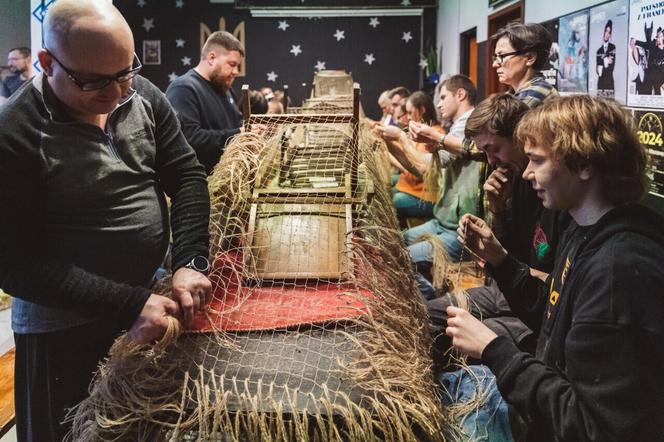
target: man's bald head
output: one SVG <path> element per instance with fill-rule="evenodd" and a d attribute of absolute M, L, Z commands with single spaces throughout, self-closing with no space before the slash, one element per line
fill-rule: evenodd
<path fill-rule="evenodd" d="M 130 42 L 133 50 L 133 37 L 130 27 L 119 11 L 109 1 L 101 0 L 58 0 L 48 11 L 45 18 L 43 31 L 45 46 L 52 50 L 69 52 L 75 44 L 77 49 L 80 45 L 88 43 L 94 44 L 102 40 L 105 45 L 118 46 L 125 46 Z"/>
<path fill-rule="evenodd" d="M 99 115 L 105 115 L 112 111 L 128 92 L 133 81 L 117 81 L 118 76 L 129 71 L 135 64 L 134 43 L 133 36 L 127 23 L 120 13 L 110 2 L 103 0 L 59 0 L 47 11 L 44 27 L 45 48 L 38 53 L 39 61 L 51 87 L 57 97 L 68 107 L 70 114 L 79 119 L 96 124 Z M 81 84 L 91 83 L 110 79 L 117 79 L 98 89 L 84 90 Z"/>

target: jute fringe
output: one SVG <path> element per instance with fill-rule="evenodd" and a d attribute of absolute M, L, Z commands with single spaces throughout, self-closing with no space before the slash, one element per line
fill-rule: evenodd
<path fill-rule="evenodd" d="M 270 383 L 251 385 L 246 380 L 228 377 L 199 365 L 193 369 L 182 366 L 181 354 L 205 350 L 187 347 L 190 341 L 182 336 L 176 320 L 171 320 L 167 334 L 154 346 L 136 346 L 126 335 L 116 341 L 107 360 L 101 367 L 86 399 L 72 412 L 74 441 L 153 441 L 157 440 L 244 441 L 420 441 L 461 440 L 461 432 L 451 422 L 453 411 L 443 409 L 433 379 L 426 311 L 418 292 L 408 254 L 404 247 L 394 214 L 382 160 L 376 161 L 376 144 L 359 145 L 364 174 L 375 183 L 374 193 L 368 202 L 353 208 L 358 215 L 352 231 L 353 245 L 347 254 L 355 269 L 346 276 L 356 289 L 350 293 L 368 304 L 368 314 L 326 331 L 344 337 L 358 357 L 347 361 L 338 361 L 338 370 L 351 379 L 362 393 L 360 402 L 353 400 L 343 391 L 330 391 L 327 384 L 320 385 L 323 395 L 306 394 L 308 406 L 302 411 L 302 394 L 298 389 L 286 388 L 286 399 L 275 394 L 276 385 Z M 257 180 L 274 179 L 274 162 L 278 161 L 284 132 L 278 132 L 266 141 L 251 134 L 241 134 L 231 141 L 209 181 L 212 208 L 210 224 L 212 258 L 226 264 L 210 276 L 221 286 L 253 277 L 244 263 L 232 261 L 231 250 L 239 251 L 244 256 L 253 256 L 246 240 L 250 192 Z M 227 333 L 217 330 L 212 333 L 212 345 L 231 347 L 235 345 Z M 447 260 L 436 262 L 436 274 L 445 272 Z M 231 413 L 229 403 L 243 412 Z M 363 296 L 362 290 L 371 291 L 372 297 Z M 240 290 L 240 300 L 250 292 Z"/>

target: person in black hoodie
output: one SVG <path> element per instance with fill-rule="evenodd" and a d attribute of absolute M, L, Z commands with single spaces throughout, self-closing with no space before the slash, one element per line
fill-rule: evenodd
<path fill-rule="evenodd" d="M 498 389 L 505 400 L 516 410 L 526 427 L 528 440 L 539 441 L 605 440 L 628 441 L 663 441 L 664 435 L 661 422 L 664 417 L 664 323 L 664 275 L 660 269 L 664 258 L 664 219 L 650 210 L 636 204 L 645 191 L 645 154 L 636 137 L 636 127 L 630 114 L 615 102 L 587 96 L 571 96 L 550 101 L 525 116 L 517 130 L 517 137 L 530 160 L 523 177 L 531 181 L 545 208 L 569 211 L 573 219 L 557 248 L 554 268 L 546 282 L 548 296 L 540 296 L 537 287 L 542 282 L 531 276 L 527 267 L 508 254 L 485 223 L 475 216 L 463 217 L 458 231 L 462 241 L 483 260 L 513 308 L 526 323 L 540 321 L 541 329 L 535 356 L 522 352 L 507 338 L 498 336 L 466 311 L 450 306 L 447 333 L 459 351 L 482 360 L 496 376 Z"/>
<path fill-rule="evenodd" d="M 504 93 L 492 95 L 478 104 L 466 123 L 465 136 L 475 142 L 478 148 L 485 153 L 489 164 L 495 168 L 483 185 L 486 213 L 491 216 L 493 229 L 497 236 L 508 251 L 520 261 L 530 265 L 533 274 L 539 274 L 543 280 L 552 269 L 554 252 L 561 233 L 570 221 L 566 213 L 545 209 L 529 183 L 522 176 L 529 159 L 517 145 L 513 137 L 517 124 L 528 110 L 527 106 L 512 94 Z M 534 352 L 538 328 L 529 328 L 514 314 L 496 284 L 492 284 L 468 289 L 467 293 L 470 300 L 471 312 L 498 334 L 510 337 L 522 350 Z M 427 302 L 431 330 L 434 337 L 433 357 L 436 367 L 444 368 L 448 362 L 449 338 L 444 334 L 447 318 L 447 308 L 456 298 L 447 294 Z"/>

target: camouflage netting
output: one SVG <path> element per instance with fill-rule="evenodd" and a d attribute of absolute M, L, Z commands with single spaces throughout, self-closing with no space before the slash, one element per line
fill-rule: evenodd
<path fill-rule="evenodd" d="M 389 192 L 389 174 L 384 149 L 359 123 L 358 101 L 349 90 L 334 96 L 315 97 L 284 115 L 252 116 L 244 123 L 265 125 L 265 136 L 244 132 L 230 141 L 209 182 L 212 210 L 210 219 L 213 298 L 205 318 L 199 318 L 197 330 L 181 330 L 176 320 L 165 337 L 156 346 L 134 346 L 125 335 L 117 341 L 93 383 L 90 398 L 81 403 L 74 417 L 73 440 L 238 440 L 257 441 L 436 440 L 455 439 L 457 434 L 449 422 L 450 411 L 442 409 L 432 376 L 426 313 L 418 294 L 410 261 L 399 232 Z"/>

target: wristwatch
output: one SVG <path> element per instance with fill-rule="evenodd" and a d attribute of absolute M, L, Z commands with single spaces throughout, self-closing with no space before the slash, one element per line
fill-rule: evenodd
<path fill-rule="evenodd" d="M 447 134 L 442 134 L 439 141 L 438 146 L 439 150 L 445 148 L 445 141 Z"/>
<path fill-rule="evenodd" d="M 210 269 L 210 264 L 207 258 L 203 256 L 199 255 L 194 257 L 189 263 L 185 264 L 184 268 L 189 268 L 204 274 L 207 275 Z"/>

